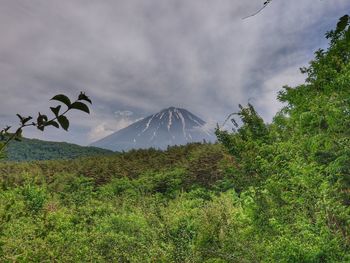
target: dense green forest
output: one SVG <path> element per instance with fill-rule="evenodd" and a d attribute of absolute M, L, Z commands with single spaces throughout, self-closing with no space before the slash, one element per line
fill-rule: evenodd
<path fill-rule="evenodd" d="M 74 144 L 63 142 L 56 142 L 44 141 L 36 139 L 32 139 L 22 138 L 21 141 L 12 140 L 6 149 L 6 161 L 21 161 L 44 160 L 67 159 L 90 156 L 98 155 L 113 154 L 112 151 L 99 148 L 95 147 L 85 147 Z"/>
<path fill-rule="evenodd" d="M 350 262 L 350 43 L 349 16 L 343 16 L 334 31 L 325 34 L 330 42 L 329 50 L 318 50 L 309 66 L 301 70 L 308 76 L 304 84 L 293 88 L 285 87 L 279 92 L 278 99 L 286 105 L 275 117 L 271 124 L 265 124 L 252 105 L 240 106 L 240 111 L 234 116 L 240 118 L 232 123 L 243 123 L 233 133 L 217 130 L 219 144 L 191 144 L 179 147 L 170 147 L 167 151 L 147 150 L 132 151 L 111 156 L 91 157 L 73 160 L 41 161 L 26 163 L 0 163 L 0 262 L 229 262 Z"/>

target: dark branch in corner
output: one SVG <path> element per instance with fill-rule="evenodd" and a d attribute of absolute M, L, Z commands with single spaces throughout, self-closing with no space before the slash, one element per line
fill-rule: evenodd
<path fill-rule="evenodd" d="M 264 2 L 263 7 L 262 6 L 259 10 L 252 14 L 241 19 L 243 19 L 243 20 L 257 15 L 258 14 L 264 9 L 268 6 L 269 2 L 270 4 L 272 0 L 268 0 Z"/>

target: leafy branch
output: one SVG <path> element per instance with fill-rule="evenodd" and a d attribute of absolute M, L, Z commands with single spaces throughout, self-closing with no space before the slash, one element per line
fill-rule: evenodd
<path fill-rule="evenodd" d="M 0 131 L 0 141 L 4 141 L 0 146 L 0 154 L 12 140 L 16 140 L 20 141 L 22 137 L 22 132 L 24 128 L 32 126 L 42 131 L 44 131 L 46 127 L 52 126 L 56 128 L 62 128 L 67 131 L 69 127 L 70 123 L 66 115 L 69 111 L 74 110 L 79 110 L 85 112 L 89 114 L 90 112 L 89 108 L 85 102 L 92 103 L 88 96 L 85 95 L 85 93 L 81 92 L 76 100 L 73 102 L 65 95 L 59 94 L 50 99 L 59 102 L 67 107 L 63 112 L 62 109 L 62 104 L 55 107 L 50 107 L 50 109 L 54 115 L 54 117 L 50 118 L 46 115 L 39 112 L 36 121 L 32 121 L 33 117 L 32 116 L 24 117 L 19 114 L 16 114 L 20 121 L 20 124 L 16 131 L 12 133 L 10 132 L 11 126 L 6 127 Z"/>

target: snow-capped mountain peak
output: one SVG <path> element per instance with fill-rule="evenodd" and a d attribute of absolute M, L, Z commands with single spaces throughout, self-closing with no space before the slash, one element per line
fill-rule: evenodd
<path fill-rule="evenodd" d="M 209 141 L 213 141 L 216 137 L 211 133 L 204 129 L 205 122 L 201 119 L 185 109 L 173 107 L 169 107 L 132 124 L 131 125 L 108 136 L 92 144 L 94 146 L 113 150 L 117 151 L 141 148 L 148 148 L 152 147 L 157 148 L 164 149 L 169 145 L 179 145 L 186 144 L 190 142 L 199 142 L 204 140 Z"/>

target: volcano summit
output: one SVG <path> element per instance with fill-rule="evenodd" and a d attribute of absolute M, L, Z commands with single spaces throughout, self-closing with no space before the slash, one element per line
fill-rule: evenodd
<path fill-rule="evenodd" d="M 170 107 L 134 123 L 129 126 L 114 133 L 90 145 L 93 146 L 108 149 L 115 151 L 126 151 L 131 149 L 150 148 L 165 149 L 169 146 L 186 144 L 191 142 L 214 141 L 215 139 L 213 132 L 208 129 L 205 121 L 196 116 L 185 109 Z"/>

